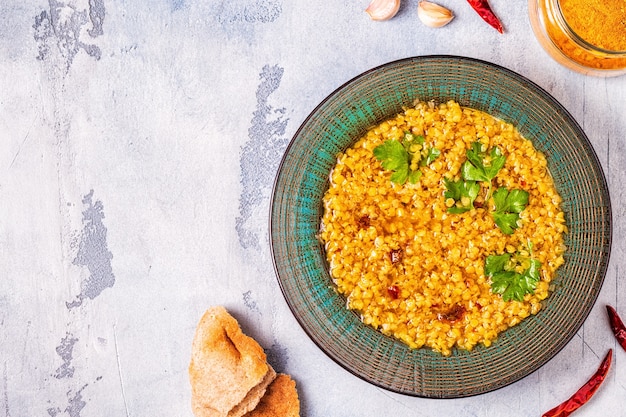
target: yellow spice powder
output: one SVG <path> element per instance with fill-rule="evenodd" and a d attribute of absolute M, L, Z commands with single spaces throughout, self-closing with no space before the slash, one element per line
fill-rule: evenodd
<path fill-rule="evenodd" d="M 560 0 L 559 3 L 563 16 L 569 26 L 576 34 L 589 43 L 600 48 L 611 51 L 626 51 L 626 0 Z"/>

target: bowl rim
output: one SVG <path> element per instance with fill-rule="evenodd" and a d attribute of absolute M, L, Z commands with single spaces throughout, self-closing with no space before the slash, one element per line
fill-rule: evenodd
<path fill-rule="evenodd" d="M 324 97 L 308 114 L 301 122 L 289 141 L 280 160 L 273 183 L 270 196 L 268 225 L 270 253 L 276 278 L 278 282 L 284 300 L 300 327 L 318 349 L 342 368 L 358 378 L 378 387 L 395 393 L 412 397 L 438 399 L 468 398 L 493 392 L 518 382 L 526 378 L 549 362 L 568 345 L 587 319 L 591 311 L 597 302 L 602 287 L 606 278 L 612 250 L 613 234 L 613 217 L 610 193 L 604 170 L 596 151 L 585 132 L 577 121 L 567 109 L 555 98 L 543 88 L 526 77 L 501 65 L 476 58 L 449 54 L 431 54 L 414 56 L 397 59 L 380 64 L 362 72 L 344 82 Z M 503 73 L 510 77 L 527 84 L 541 95 L 563 114 L 582 135 L 582 140 L 588 144 L 588 155 L 592 163 L 596 165 L 600 174 L 598 179 L 606 193 L 606 220 L 607 228 L 605 261 L 599 269 L 597 274 L 600 278 L 598 288 L 590 302 L 588 310 L 576 326 L 577 330 L 568 337 L 564 338 L 561 345 L 556 349 L 543 361 L 520 377 L 513 378 L 500 385 L 483 390 L 477 390 L 462 395 L 448 396 L 430 396 L 411 391 L 404 391 L 390 387 L 375 379 L 358 373 L 320 343 L 298 314 L 292 300 L 290 300 L 281 277 L 282 273 L 279 269 L 276 259 L 275 243 L 273 237 L 274 223 L 273 214 L 275 209 L 277 188 L 279 184 L 284 165 L 295 142 L 304 128 L 322 107 L 348 86 L 369 75 L 386 68 L 401 65 L 407 63 L 426 60 L 448 60 L 458 62 L 466 62 L 481 65 Z M 382 335 L 388 338 L 395 339 L 390 336 Z"/>

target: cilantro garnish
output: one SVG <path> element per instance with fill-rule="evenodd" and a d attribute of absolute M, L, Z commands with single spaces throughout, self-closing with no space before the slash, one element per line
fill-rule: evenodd
<path fill-rule="evenodd" d="M 405 132 L 403 139 L 401 141 L 395 140 L 387 140 L 382 144 L 374 148 L 373 152 L 376 158 L 380 161 L 383 168 L 387 170 L 394 171 L 390 178 L 393 183 L 404 184 L 407 180 L 413 184 L 418 183 L 422 175 L 419 167 L 428 165 L 440 156 L 440 152 L 437 148 L 428 147 L 424 145 L 425 140 L 423 136 Z"/>
<path fill-rule="evenodd" d="M 521 256 L 518 252 L 514 255 L 506 253 L 501 255 L 491 255 L 486 258 L 484 267 L 485 273 L 491 280 L 491 289 L 493 293 L 502 295 L 504 301 L 523 301 L 525 294 L 533 294 L 540 279 L 541 263 L 537 260 L 532 258 Z"/>
<path fill-rule="evenodd" d="M 472 181 L 488 182 L 488 190 L 485 201 L 488 201 L 491 195 L 491 182 L 496 176 L 505 163 L 506 159 L 499 147 L 493 147 L 489 153 L 482 150 L 482 144 L 476 140 L 466 152 L 467 160 L 462 167 L 462 175 L 465 180 Z"/>
<path fill-rule="evenodd" d="M 456 202 L 453 206 L 448 208 L 448 213 L 459 214 L 468 211 L 474 208 L 473 204 L 480 190 L 480 185 L 474 181 L 462 181 L 464 180 L 453 181 L 444 177 L 444 182 L 447 189 L 444 193 L 444 197 L 447 199 L 452 199 Z"/>
<path fill-rule="evenodd" d="M 496 190 L 493 195 L 493 200 L 495 205 L 495 209 L 492 213 L 494 221 L 504 234 L 512 234 L 518 226 L 519 215 L 524 209 L 528 203 L 529 194 L 526 191 L 518 189 L 514 189 L 509 192 L 506 188 L 501 187 Z"/>
<path fill-rule="evenodd" d="M 439 149 L 435 148 L 428 148 L 426 151 L 426 155 L 421 159 L 420 164 L 421 166 L 425 166 L 429 165 L 441 155 L 441 151 Z"/>
<path fill-rule="evenodd" d="M 374 149 L 373 152 L 377 159 L 379 159 L 383 168 L 387 170 L 395 171 L 391 177 L 391 181 L 399 183 L 404 183 L 408 177 L 409 163 L 409 155 L 401 142 L 394 140 L 388 140 Z"/>
<path fill-rule="evenodd" d="M 510 191 L 503 187 L 499 187 L 492 195 L 492 181 L 498 174 L 506 162 L 506 157 L 497 145 L 490 150 L 483 149 L 483 145 L 476 140 L 466 152 L 467 159 L 461 167 L 461 179 L 455 182 L 444 177 L 444 184 L 446 188 L 444 195 L 445 199 L 454 199 L 454 205 L 450 206 L 447 211 L 453 214 L 463 213 L 474 208 L 474 202 L 480 192 L 481 184 L 487 182 L 487 190 L 483 201 L 488 202 L 492 197 L 495 208 L 491 213 L 498 228 L 505 234 L 511 235 L 518 226 L 519 215 L 524 209 L 528 203 L 529 193 L 523 190 L 515 189 Z"/>

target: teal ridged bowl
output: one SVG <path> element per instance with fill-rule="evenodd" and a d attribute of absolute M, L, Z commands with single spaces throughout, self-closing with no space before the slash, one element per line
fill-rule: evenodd
<path fill-rule="evenodd" d="M 280 287 L 288 305 L 303 329 L 322 351 L 351 373 L 373 384 L 398 393 L 431 398 L 455 398 L 485 393 L 518 381 L 543 365 L 567 344 L 583 324 L 595 302 L 602 285 L 608 265 L 612 237 L 610 200 L 606 181 L 597 157 L 586 135 L 565 108 L 540 87 L 516 73 L 496 65 L 474 59 L 450 56 L 423 56 L 394 61 L 365 72 L 338 88 L 313 110 L 297 131 L 285 152 L 275 180 L 270 210 L 270 241 L 274 265 Z M 471 351 L 455 349 L 449 358 L 425 348 L 414 349 L 362 323 L 357 314 L 346 309 L 346 299 L 337 293 L 330 277 L 324 249 L 317 236 L 323 211 L 322 198 L 329 185 L 328 178 L 338 154 L 349 147 L 371 127 L 399 113 L 417 99 L 440 103 L 452 99 L 464 106 L 480 110 L 511 123 L 545 155 L 557 189 L 563 199 L 562 207 L 569 230 L 565 237 L 567 247 L 564 263 L 553 282 L 553 291 L 540 312 L 502 333 L 491 347 L 478 346 Z"/>

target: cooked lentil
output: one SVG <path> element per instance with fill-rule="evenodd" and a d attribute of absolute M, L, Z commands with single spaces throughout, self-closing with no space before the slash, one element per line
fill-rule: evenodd
<path fill-rule="evenodd" d="M 324 197 L 324 214 L 321 222 L 320 237 L 325 246 L 330 272 L 338 291 L 347 298 L 347 307 L 359 313 L 364 323 L 401 340 L 412 348 L 428 347 L 448 356 L 454 347 L 470 350 L 479 343 L 489 347 L 501 332 L 539 311 L 543 300 L 548 297 L 550 283 L 563 260 L 564 246 L 563 235 L 567 230 L 563 213 L 560 208 L 561 198 L 555 189 L 544 155 L 535 149 L 532 142 L 522 137 L 514 126 L 478 110 L 462 107 L 454 101 L 438 105 L 421 102 L 372 128 L 350 148 L 340 154 L 330 177 L 330 185 Z M 520 215 L 521 226 L 511 235 L 505 235 L 495 225 L 487 203 L 463 214 L 448 214 L 444 193 L 443 177 L 458 180 L 467 149 L 477 140 L 488 147 L 498 146 L 506 156 L 506 163 L 493 182 L 495 186 L 524 189 L 529 192 L 529 204 Z M 528 240 L 532 243 L 532 257 L 542 262 L 541 278 L 534 293 L 525 295 L 523 302 L 513 301 L 505 302 L 500 295 L 492 293 L 489 278 L 484 275 L 484 261 L 487 255 L 528 251 Z M 425 136 L 425 143 L 440 150 L 442 155 L 429 165 L 421 168 L 423 173 L 419 183 L 399 185 L 390 181 L 390 171 L 385 171 L 373 154 L 373 149 L 388 139 L 401 140 L 405 131 Z"/>

